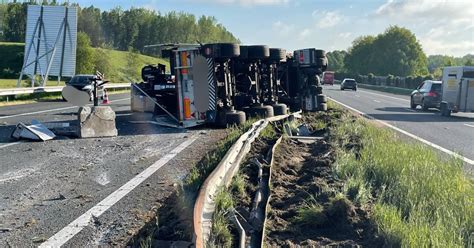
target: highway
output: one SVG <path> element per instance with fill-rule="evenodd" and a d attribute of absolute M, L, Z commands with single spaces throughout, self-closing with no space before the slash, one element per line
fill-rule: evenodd
<path fill-rule="evenodd" d="M 114 138 L 80 139 L 61 136 L 54 140 L 45 142 L 15 141 L 10 139 L 11 132 L 18 122 L 30 123 L 33 118 L 45 122 L 67 121 L 72 123 L 77 117 L 77 108 L 61 101 L 51 101 L 5 107 L 0 107 L 0 247 L 36 247 L 45 242 L 46 246 L 57 247 L 61 245 L 68 247 L 125 246 L 127 239 L 145 225 L 149 211 L 169 198 L 176 184 L 181 182 L 190 169 L 217 141 L 225 136 L 225 130 L 194 129 L 190 130 L 167 128 L 149 124 L 134 124 L 129 121 L 147 120 L 152 118 L 149 114 L 131 114 L 129 94 L 111 95 L 112 107 L 116 112 L 119 136 Z"/>
<path fill-rule="evenodd" d="M 369 116 L 374 119 L 382 121 L 431 143 L 435 146 L 437 146 L 459 154 L 472 161 L 474 160 L 474 113 L 460 113 L 454 114 L 450 117 L 441 116 L 438 110 L 434 109 L 425 112 L 419 108 L 415 110 L 409 108 L 410 97 L 359 88 L 356 92 L 349 90 L 341 91 L 338 84 L 333 86 L 324 86 L 324 94 L 337 101 Z M 466 170 L 472 173 L 474 165 L 466 162 Z"/>

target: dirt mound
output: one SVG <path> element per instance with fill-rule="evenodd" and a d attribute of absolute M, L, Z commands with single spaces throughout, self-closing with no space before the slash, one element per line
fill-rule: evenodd
<path fill-rule="evenodd" d="M 376 235 L 376 231 L 369 219 L 371 211 L 354 204 L 339 192 L 343 192 L 343 182 L 336 178 L 333 173 L 332 163 L 334 162 L 334 153 L 330 145 L 323 141 L 319 141 L 313 144 L 305 144 L 295 141 L 286 139 L 281 143 L 275 155 L 275 163 L 272 169 L 272 193 L 270 202 L 271 210 L 268 215 L 266 243 L 268 247 L 308 247 L 331 246 L 344 247 L 363 246 L 376 247 L 382 245 Z"/>

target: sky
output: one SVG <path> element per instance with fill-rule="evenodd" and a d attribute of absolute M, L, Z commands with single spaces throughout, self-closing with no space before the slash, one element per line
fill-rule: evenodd
<path fill-rule="evenodd" d="M 82 6 L 88 6 L 93 5 L 104 10 L 119 6 L 125 9 L 132 7 L 144 7 L 164 13 L 171 11 L 181 11 L 198 15 L 209 15 L 214 17 L 245 44 L 261 44 L 293 50 L 302 48 L 313 47 L 323 49 L 328 51 L 348 49 L 355 38 L 365 35 L 375 35 L 381 33 L 391 25 L 396 25 L 404 27 L 414 32 L 421 44 L 425 53 L 429 55 L 440 54 L 459 56 L 474 54 L 474 0 L 453 0 L 449 1 L 433 0 L 367 0 L 363 1 L 335 0 L 183 0 L 102 0 L 98 1 L 84 0 L 76 0 Z"/>

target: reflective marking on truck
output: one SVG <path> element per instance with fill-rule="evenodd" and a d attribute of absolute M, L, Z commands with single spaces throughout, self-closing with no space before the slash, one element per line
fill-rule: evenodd
<path fill-rule="evenodd" d="M 455 79 L 449 79 L 447 83 L 448 83 L 448 88 L 456 88 L 456 86 L 457 80 Z"/>

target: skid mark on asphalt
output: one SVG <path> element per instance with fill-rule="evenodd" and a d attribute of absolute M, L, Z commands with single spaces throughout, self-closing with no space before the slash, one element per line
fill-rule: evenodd
<path fill-rule="evenodd" d="M 12 142 L 14 143 L 3 144 L 5 145 L 0 145 L 0 149 L 15 145 L 22 143 L 23 142 Z"/>
<path fill-rule="evenodd" d="M 6 173 L 1 176 L 0 177 L 0 183 L 3 183 L 19 179 L 29 175 L 35 172 L 35 169 L 34 169 L 26 168 L 28 169 L 23 169 L 18 171 L 10 172 Z"/>
<path fill-rule="evenodd" d="M 59 111 L 71 109 L 77 108 L 79 107 L 73 106 L 69 107 L 67 107 L 52 109 L 39 111 L 26 113 L 17 114 L 13 115 L 5 116 L 1 116 L 0 119 L 4 119 L 16 117 L 32 115 L 36 114 L 40 114 L 45 113 Z M 120 99 L 111 101 L 111 103 L 128 100 L 130 100 L 130 98 L 126 98 L 124 99 Z M 92 106 L 92 104 L 87 105 L 90 106 Z"/>
<path fill-rule="evenodd" d="M 338 104 L 359 114 L 367 118 L 378 122 L 394 130 L 403 134 L 419 141 L 434 148 L 446 153 L 457 158 L 458 158 L 471 165 L 474 165 L 474 160 L 472 160 L 466 157 L 460 155 L 450 150 L 433 143 L 413 134 L 406 131 L 388 123 L 384 121 L 379 120 L 363 112 L 331 98 L 331 100 Z"/>
<path fill-rule="evenodd" d="M 158 170 L 195 141 L 198 137 L 191 137 L 179 145 L 159 160 L 112 193 L 96 205 L 48 239 L 46 242 L 42 243 L 39 247 L 60 247 L 66 243 L 78 233 L 90 224 L 93 219 L 100 216 L 115 204 L 152 175 Z"/>

